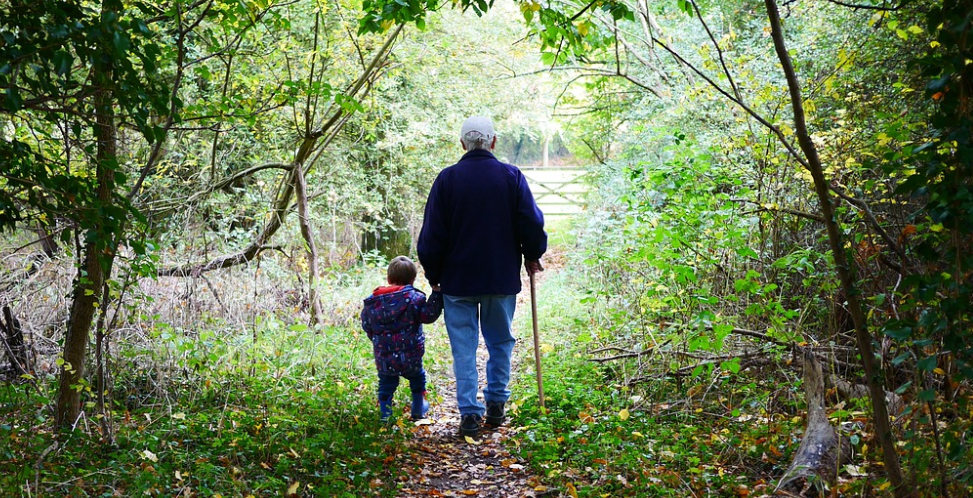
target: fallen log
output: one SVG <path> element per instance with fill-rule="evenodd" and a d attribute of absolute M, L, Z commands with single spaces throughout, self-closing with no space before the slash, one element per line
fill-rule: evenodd
<path fill-rule="evenodd" d="M 830 424 L 825 407 L 825 384 L 822 366 L 809 350 L 805 350 L 803 356 L 805 393 L 808 407 L 808 416 L 807 429 L 790 466 L 781 478 L 777 486 L 777 491 L 805 496 L 808 492 L 815 496 L 822 495 L 826 485 L 834 484 L 840 465 L 850 457 L 850 445 L 846 438 L 839 437 L 834 427 Z"/>

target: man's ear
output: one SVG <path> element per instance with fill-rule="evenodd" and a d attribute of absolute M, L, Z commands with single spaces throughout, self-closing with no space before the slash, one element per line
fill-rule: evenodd
<path fill-rule="evenodd" d="M 497 138 L 498 137 L 494 136 L 491 143 L 490 148 L 492 150 L 494 149 L 496 144 Z"/>
<path fill-rule="evenodd" d="M 467 148 L 465 144 L 462 140 L 460 140 L 461 146 L 464 151 L 467 151 Z"/>

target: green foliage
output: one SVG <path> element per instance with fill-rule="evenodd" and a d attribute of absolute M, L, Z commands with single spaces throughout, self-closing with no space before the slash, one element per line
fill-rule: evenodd
<path fill-rule="evenodd" d="M 122 10 L 121 3 L 108 2 L 104 10 L 88 8 L 74 2 L 18 2 L 0 11 L 0 61 L 0 88 L 5 90 L 4 110 L 14 134 L 0 144 L 6 166 L 0 185 L 0 230 L 11 229 L 23 222 L 53 225 L 56 218 L 68 219 L 85 239 L 97 243 L 101 252 L 116 240 L 126 219 L 138 221 L 141 217 L 121 193 L 129 178 L 115 157 L 100 166 L 112 172 L 96 179 L 96 166 L 84 158 L 95 154 L 94 130 L 102 109 L 98 109 L 96 95 L 107 92 L 123 114 L 124 121 L 132 123 L 149 144 L 162 137 L 160 128 L 150 120 L 150 114 L 169 112 L 169 89 L 160 75 L 161 50 L 156 33 L 141 20 Z M 107 200 L 96 194 L 99 183 L 111 193 Z M 70 231 L 64 231 L 61 236 L 69 239 Z M 99 77 L 91 82 L 92 72 Z"/>
<path fill-rule="evenodd" d="M 79 496 L 117 493 L 156 496 L 191 492 L 200 496 L 284 496 L 290 488 L 303 496 L 395 496 L 404 432 L 379 424 L 374 401 L 374 377 L 367 340 L 346 330 L 330 329 L 320 334 L 300 324 L 261 321 L 257 339 L 230 331 L 180 330 L 157 321 L 150 347 L 121 344 L 119 360 L 130 365 L 145 365 L 146 369 L 126 368 L 114 379 L 112 415 L 116 444 L 107 446 L 102 433 L 80 430 L 59 441 L 59 450 L 48 455 L 36 472 L 32 462 L 54 441 L 44 407 L 47 401 L 32 390 L 25 391 L 7 383 L 0 390 L 0 409 L 4 422 L 0 426 L 0 485 L 11 493 L 37 478 L 44 492 Z"/>
<path fill-rule="evenodd" d="M 790 452 L 796 448 L 791 435 L 801 421 L 781 415 L 768 415 L 755 387 L 722 384 L 720 399 L 732 407 L 724 417 L 720 415 L 727 406 L 673 402 L 678 393 L 662 387 L 656 396 L 645 398 L 636 390 L 614 383 L 609 372 L 587 361 L 578 349 L 572 348 L 558 353 L 559 361 L 546 362 L 545 387 L 547 411 L 541 414 L 533 400 L 524 400 L 515 413 L 521 442 L 518 446 L 521 456 L 531 462 L 534 469 L 545 477 L 544 482 L 563 491 L 574 490 L 579 497 L 620 496 L 684 496 L 688 493 L 710 496 L 739 496 L 767 489 L 767 482 L 786 467 Z M 526 391 L 531 388 L 524 379 L 521 388 Z"/>

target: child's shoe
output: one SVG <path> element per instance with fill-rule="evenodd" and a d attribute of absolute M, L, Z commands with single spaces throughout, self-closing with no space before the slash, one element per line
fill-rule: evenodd
<path fill-rule="evenodd" d="M 413 420 L 419 420 L 425 417 L 429 408 L 429 404 L 425 397 L 425 392 L 418 394 L 412 394 L 412 401 L 411 416 Z"/>
<path fill-rule="evenodd" d="M 392 405 L 392 401 L 390 400 L 385 401 L 379 400 L 380 418 L 381 422 L 385 423 L 389 422 L 393 412 Z"/>

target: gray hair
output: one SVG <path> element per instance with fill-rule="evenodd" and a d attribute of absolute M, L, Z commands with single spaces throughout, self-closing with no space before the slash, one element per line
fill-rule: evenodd
<path fill-rule="evenodd" d="M 493 140 L 495 137 L 485 135 L 477 131 L 470 131 L 461 137 L 461 140 L 467 151 L 478 150 L 491 150 L 493 144 Z"/>

